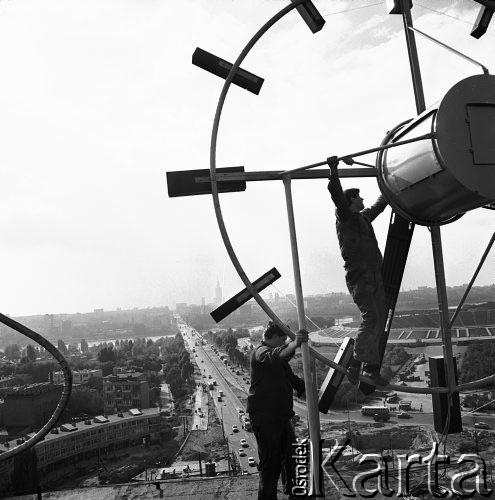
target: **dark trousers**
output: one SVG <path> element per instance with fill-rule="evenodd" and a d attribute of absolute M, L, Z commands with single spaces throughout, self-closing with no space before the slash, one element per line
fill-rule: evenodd
<path fill-rule="evenodd" d="M 356 337 L 354 347 L 354 358 L 367 364 L 377 365 L 381 363 L 379 349 L 379 345 L 384 329 L 386 317 L 385 304 L 385 296 L 381 271 L 368 271 L 351 282 L 347 276 L 347 285 L 354 302 L 361 312 L 361 322 Z"/>
<path fill-rule="evenodd" d="M 292 423 L 288 420 L 274 420 L 268 416 L 261 415 L 257 413 L 250 413 L 253 431 L 257 442 L 258 448 L 259 461 L 258 468 L 260 477 L 259 481 L 258 500 L 275 500 L 277 497 L 277 488 L 278 480 L 281 474 L 284 491 L 287 494 L 291 494 L 295 478 L 295 464 L 292 457 L 294 448 L 293 444 L 296 440 Z"/>

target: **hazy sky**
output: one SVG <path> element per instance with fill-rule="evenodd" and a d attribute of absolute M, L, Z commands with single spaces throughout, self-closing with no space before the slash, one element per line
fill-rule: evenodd
<path fill-rule="evenodd" d="M 211 301 L 218 276 L 227 298 L 243 288 L 221 242 L 210 196 L 168 199 L 165 171 L 209 168 L 210 127 L 223 81 L 191 65 L 191 55 L 198 46 L 232 62 L 261 25 L 288 3 L 284 0 L 28 0 L 0 2 L 0 204 L 2 281 L 0 294 L 1 312 L 12 315 L 87 311 L 96 308 L 175 306 L 176 302 L 200 303 L 202 296 Z M 222 118 L 218 146 L 218 166 L 244 165 L 247 171 L 291 168 L 378 145 L 389 128 L 416 115 L 401 17 L 387 15 L 384 2 L 368 0 L 314 0 L 327 22 L 323 30 L 314 36 L 294 10 L 259 42 L 242 66 L 266 79 L 259 97 L 235 87 L 229 93 Z M 283 276 L 276 285 L 285 294 L 294 290 L 284 195 L 282 182 L 250 183 L 245 192 L 220 196 L 227 227 L 239 259 L 252 281 L 275 265 Z M 308 294 L 345 290 L 343 269 L 334 229 L 334 212 L 324 180 L 294 181 L 293 188 L 304 292 Z M 472 1 L 423 0 L 414 4 L 415 26 L 483 62 L 493 72 L 495 21 L 480 41 L 468 36 L 479 7 Z M 495 227 L 495 213 L 481 209 L 442 229 L 448 285 L 467 283 Z M 458 80 L 479 72 L 478 68 L 426 40 L 418 39 L 427 104 L 433 104 Z M 435 284 L 428 228 L 417 226 L 403 283 L 404 289 Z M 370 204 L 379 193 L 375 180 L 344 181 L 344 187 L 358 186 Z M 378 239 L 384 247 L 390 210 L 375 222 Z M 492 284 L 495 268 L 492 256 L 476 284 Z"/>

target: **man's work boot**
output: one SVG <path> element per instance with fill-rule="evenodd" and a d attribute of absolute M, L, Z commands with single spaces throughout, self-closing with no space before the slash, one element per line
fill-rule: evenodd
<path fill-rule="evenodd" d="M 361 372 L 362 364 L 362 363 L 354 358 L 353 358 L 350 363 L 349 367 L 347 370 L 347 377 L 349 381 L 352 385 L 357 385 L 359 381 L 359 376 Z"/>
<path fill-rule="evenodd" d="M 374 385 L 379 386 L 386 386 L 391 382 L 380 374 L 380 365 L 369 365 L 364 365 L 364 371 L 363 375 L 371 379 Z"/>

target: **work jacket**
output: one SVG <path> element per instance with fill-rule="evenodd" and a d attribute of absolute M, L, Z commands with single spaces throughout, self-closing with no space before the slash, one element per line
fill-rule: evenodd
<path fill-rule="evenodd" d="M 251 376 L 251 383 L 247 403 L 247 413 L 260 413 L 275 420 L 286 420 L 294 416 L 293 405 L 293 390 L 296 390 L 298 395 L 304 394 L 304 381 L 293 373 L 287 360 L 278 356 L 287 345 L 274 348 L 268 346 L 263 342 L 252 351 L 250 360 Z"/>
<path fill-rule="evenodd" d="M 328 188 L 336 208 L 336 228 L 341 254 L 344 260 L 344 266 L 348 283 L 354 283 L 369 273 L 381 272 L 382 258 L 371 222 L 388 206 L 382 195 L 377 200 L 372 206 L 357 213 L 351 211 L 346 197 L 344 193 L 337 172 L 330 176 Z"/>

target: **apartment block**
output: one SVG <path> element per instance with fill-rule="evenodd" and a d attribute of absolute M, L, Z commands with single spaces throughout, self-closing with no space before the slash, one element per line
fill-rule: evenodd
<path fill-rule="evenodd" d="M 135 408 L 145 409 L 150 407 L 149 396 L 149 385 L 144 374 L 137 372 L 127 372 L 108 376 L 103 378 L 103 387 L 104 411 L 105 415 L 109 415 Z"/>

